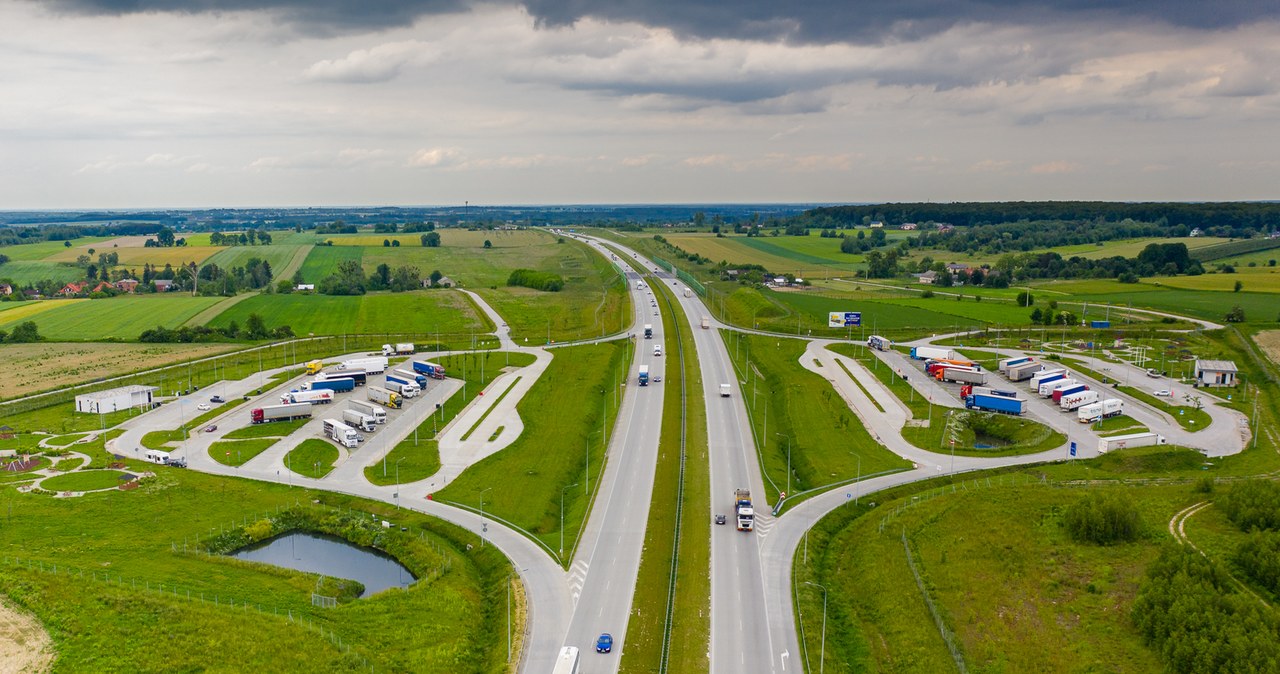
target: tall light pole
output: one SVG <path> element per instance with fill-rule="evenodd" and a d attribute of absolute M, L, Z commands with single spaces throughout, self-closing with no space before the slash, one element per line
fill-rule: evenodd
<path fill-rule="evenodd" d="M 481 535 L 481 547 L 484 547 L 485 539 L 484 533 L 488 530 L 484 518 L 484 494 L 488 491 L 492 490 L 492 486 L 484 489 L 480 493 L 480 512 L 482 528 Z"/>
<path fill-rule="evenodd" d="M 805 584 L 814 586 L 820 588 L 823 592 L 824 597 L 823 608 L 823 614 L 822 633 L 820 651 L 820 674 L 824 674 L 825 662 L 825 637 L 826 627 L 827 605 L 827 589 L 823 585 L 809 581 L 805 581 Z"/>
<path fill-rule="evenodd" d="M 775 432 L 775 436 L 784 437 L 787 439 L 787 493 L 791 493 L 791 439 L 789 435 L 787 435 Z"/>
<path fill-rule="evenodd" d="M 397 509 L 399 509 L 399 491 L 400 483 L 398 475 L 398 469 L 400 462 L 410 457 L 405 456 L 398 459 L 395 463 L 395 476 L 396 486 L 394 494 L 396 502 Z"/>
<path fill-rule="evenodd" d="M 560 540 L 559 557 L 562 557 L 563 553 L 564 535 L 564 493 L 570 488 L 578 486 L 578 482 L 562 488 L 560 506 L 560 518 L 561 522 L 560 531 Z"/>
<path fill-rule="evenodd" d="M 860 487 L 861 465 L 860 454 L 854 454 L 857 459 L 857 478 L 855 484 L 855 505 L 858 505 L 858 500 L 860 496 Z"/>

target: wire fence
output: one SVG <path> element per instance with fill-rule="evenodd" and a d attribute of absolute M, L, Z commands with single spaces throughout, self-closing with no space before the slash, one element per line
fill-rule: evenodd
<path fill-rule="evenodd" d="M 947 648 L 956 664 L 957 670 L 963 674 L 967 674 L 967 668 L 961 650 L 957 644 L 955 635 L 946 625 L 941 615 L 933 601 L 916 565 L 904 527 L 901 537 L 908 565 L 917 586 Z"/>

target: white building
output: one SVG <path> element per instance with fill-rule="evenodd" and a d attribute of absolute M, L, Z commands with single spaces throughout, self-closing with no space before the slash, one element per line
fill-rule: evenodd
<path fill-rule="evenodd" d="M 1234 362 L 1223 360 L 1196 360 L 1194 369 L 1197 385 L 1206 387 L 1235 386 L 1238 370 Z"/>
<path fill-rule="evenodd" d="M 158 387 L 151 386 L 131 385 L 123 387 L 78 395 L 75 399 L 76 411 L 87 413 L 108 413 L 138 407 L 151 407 L 153 403 L 153 392 L 157 391 Z"/>

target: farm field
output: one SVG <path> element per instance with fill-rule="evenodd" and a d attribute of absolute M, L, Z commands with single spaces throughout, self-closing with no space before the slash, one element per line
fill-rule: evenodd
<path fill-rule="evenodd" d="M 79 255 L 89 255 L 96 264 L 98 254 L 109 253 L 118 253 L 121 265 L 128 266 L 149 263 L 163 267 L 166 263 L 177 266 L 183 263 L 202 262 L 223 249 L 207 245 L 207 235 L 203 246 L 192 245 L 177 247 L 145 247 L 145 240 L 153 237 L 137 236 L 129 236 L 103 240 L 99 239 L 93 241 L 77 240 L 70 249 L 63 247 L 43 259 L 47 262 L 74 262 Z"/>
<path fill-rule="evenodd" d="M 0 398 L 10 398 L 38 391 L 83 383 L 88 381 L 229 351 L 240 347 L 233 344 L 147 344 L 125 343 L 70 343 L 43 342 L 36 344 L 0 344 L 0 358 L 12 369 L 23 373 L 22 377 L 7 377 L 0 381 Z"/>
<path fill-rule="evenodd" d="M 1143 279 L 1144 283 L 1183 289 L 1225 292 L 1234 292 L 1234 286 L 1237 281 L 1243 284 L 1243 291 L 1270 293 L 1280 293 L 1280 268 L 1245 268 L 1237 268 L 1237 274 L 1206 274 L 1194 276 L 1160 277 Z M 1275 255 L 1277 251 L 1269 251 Z"/>
<path fill-rule="evenodd" d="M 64 241 L 41 241 L 41 242 L 0 247 L 0 252 L 12 260 L 35 261 L 45 260 L 68 249 Z M 106 241 L 110 241 L 111 237 L 84 237 L 76 239 L 72 242 L 72 247 L 81 246 L 92 247 Z M 76 259 L 73 254 L 70 260 Z"/>
<path fill-rule="evenodd" d="M 193 297 L 174 294 L 128 296 L 78 302 L 57 301 L 57 306 L 29 319 L 36 321 L 41 335 L 51 340 L 103 340 L 109 338 L 133 340 L 144 330 L 161 325 L 174 329 L 205 308 L 224 299 L 219 297 Z M 0 312 L 0 329 L 10 330 L 27 317 L 14 318 L 9 312 Z"/>
<path fill-rule="evenodd" d="M 1269 263 L 1274 260 L 1280 265 L 1280 249 L 1272 249 L 1268 250 L 1256 251 L 1228 258 L 1212 261 L 1211 265 L 1224 264 L 1230 264 L 1234 266 L 1239 270 L 1247 269 L 1248 263 L 1254 263 L 1259 268 L 1273 266 Z"/>
<path fill-rule="evenodd" d="M 330 274 L 335 273 L 339 264 L 344 261 L 351 260 L 359 262 L 363 253 L 363 248 L 351 246 L 316 246 L 311 248 L 300 269 L 304 283 L 316 284 Z"/>
<path fill-rule="evenodd" d="M 1280 309 L 1275 294 L 1245 291 L 1225 294 L 1216 292 L 1176 289 L 1170 289 L 1160 292 L 1109 293 L 1096 295 L 1081 295 L 1076 298 L 1081 301 L 1106 302 L 1114 306 L 1131 303 L 1136 308 L 1146 308 L 1192 316 L 1218 322 L 1222 322 L 1228 310 L 1234 305 L 1240 305 L 1246 314 L 1246 323 L 1275 322 Z"/>
<path fill-rule="evenodd" d="M 279 280 L 279 271 L 284 270 L 290 261 L 298 250 L 298 246 L 273 244 L 268 246 L 238 246 L 223 249 L 215 255 L 206 260 L 206 264 L 215 264 L 221 268 L 227 269 L 245 265 L 249 259 L 256 257 L 268 263 L 276 276 L 275 280 Z"/>
<path fill-rule="evenodd" d="M 382 292 L 356 296 L 334 296 L 303 294 L 275 295 L 257 295 L 234 305 L 210 322 L 211 327 L 224 327 L 234 321 L 243 327 L 250 314 L 256 313 L 265 318 L 268 326 L 289 325 L 295 334 L 408 333 L 425 333 L 458 334 L 472 331 L 485 332 L 492 330 L 465 296 L 454 290 L 433 290 L 398 293 Z"/>
<path fill-rule="evenodd" d="M 84 270 L 78 267 L 55 263 L 39 261 L 13 260 L 0 266 L 0 278 L 6 279 L 12 283 L 22 285 L 33 284 L 46 279 L 54 280 L 61 283 L 65 283 L 83 278 L 85 274 Z"/>

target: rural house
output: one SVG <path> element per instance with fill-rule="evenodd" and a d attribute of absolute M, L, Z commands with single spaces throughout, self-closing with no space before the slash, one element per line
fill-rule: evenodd
<path fill-rule="evenodd" d="M 0 283 L 0 295 L 8 296 L 13 294 L 13 287 L 7 283 Z"/>
<path fill-rule="evenodd" d="M 135 279 L 126 278 L 118 281 L 114 284 L 115 288 L 123 292 L 130 293 L 134 293 L 139 282 Z"/>
<path fill-rule="evenodd" d="M 171 290 L 173 285 L 173 280 L 157 279 L 153 281 L 156 292 L 167 292 Z"/>
<path fill-rule="evenodd" d="M 82 293 L 83 293 L 88 284 L 84 283 L 69 282 L 55 294 L 65 297 L 73 297 Z"/>
<path fill-rule="evenodd" d="M 1234 362 L 1223 360 L 1196 360 L 1194 366 L 1196 386 L 1212 387 L 1235 386 L 1238 370 Z"/>
<path fill-rule="evenodd" d="M 937 276 L 937 271 L 930 270 L 922 273 L 916 274 L 915 275 L 919 283 L 926 284 L 935 284 Z"/>

